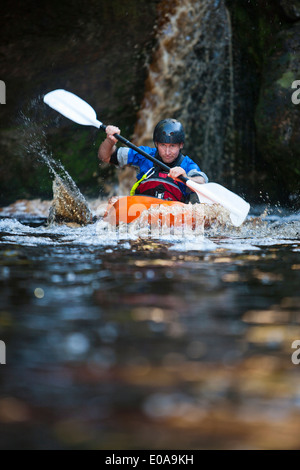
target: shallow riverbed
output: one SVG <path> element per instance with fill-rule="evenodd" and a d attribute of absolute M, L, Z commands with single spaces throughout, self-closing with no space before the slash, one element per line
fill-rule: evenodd
<path fill-rule="evenodd" d="M 300 366 L 293 342 L 300 339 L 300 215 L 271 207 L 262 217 L 263 207 L 256 207 L 241 228 L 218 224 L 200 234 L 187 233 L 146 238 L 141 230 L 112 232 L 103 221 L 83 227 L 46 224 L 47 203 L 33 204 L 30 210 L 20 203 L 18 207 L 2 209 L 0 223 L 0 338 L 6 345 L 6 364 L 0 365 L 0 448 L 124 449 L 300 449 Z"/>

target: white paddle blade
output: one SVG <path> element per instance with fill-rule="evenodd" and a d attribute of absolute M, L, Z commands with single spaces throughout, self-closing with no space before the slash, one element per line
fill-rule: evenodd
<path fill-rule="evenodd" d="M 188 179 L 187 186 L 198 194 L 200 202 L 210 204 L 216 203 L 221 205 L 229 211 L 232 224 L 235 226 L 239 226 L 243 223 L 247 216 L 250 209 L 250 205 L 244 200 L 239 196 L 220 185 L 216 183 L 199 184 Z"/>
<path fill-rule="evenodd" d="M 62 89 L 58 89 L 48 93 L 44 97 L 44 102 L 64 116 L 73 121 L 79 124 L 86 125 L 91 125 L 98 128 L 103 124 L 97 120 L 96 113 L 94 109 L 87 103 L 76 95 L 72 93 Z"/>

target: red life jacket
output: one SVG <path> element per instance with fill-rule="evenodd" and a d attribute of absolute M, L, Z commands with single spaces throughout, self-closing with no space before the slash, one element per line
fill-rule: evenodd
<path fill-rule="evenodd" d="M 141 182 L 135 191 L 135 194 L 149 195 L 155 197 L 166 200 L 185 202 L 186 198 L 180 188 L 179 183 L 173 179 L 167 176 L 168 174 L 156 168 L 153 173 L 147 178 L 142 181 Z"/>

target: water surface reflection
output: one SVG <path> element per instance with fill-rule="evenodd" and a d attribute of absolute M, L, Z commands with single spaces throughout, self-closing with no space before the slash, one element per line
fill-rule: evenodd
<path fill-rule="evenodd" d="M 0 339 L 6 342 L 7 364 L 0 366 L 0 416 L 1 448 L 176 449 L 299 448 L 300 382 L 299 365 L 292 363 L 292 342 L 300 337 L 299 318 L 300 242 L 295 235 L 273 239 L 272 243 L 212 234 L 204 245 L 187 240 L 181 250 L 177 243 L 137 238 L 94 244 L 82 243 L 72 229 L 44 229 L 43 233 L 33 227 L 18 227 L 7 220 L 2 225 L 0 249 Z"/>

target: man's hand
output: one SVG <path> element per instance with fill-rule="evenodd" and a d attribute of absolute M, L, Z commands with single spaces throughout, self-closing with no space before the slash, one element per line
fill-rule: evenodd
<path fill-rule="evenodd" d="M 174 179 L 180 177 L 178 176 L 182 176 L 187 177 L 186 173 L 184 169 L 180 167 L 173 167 L 175 168 L 171 168 L 169 174 L 167 175 Z"/>
<path fill-rule="evenodd" d="M 117 143 L 117 139 L 114 136 L 114 134 L 120 134 L 120 129 L 117 127 L 112 125 L 108 125 L 106 128 L 107 139 L 114 145 Z"/>
<path fill-rule="evenodd" d="M 175 167 L 171 169 L 168 175 L 169 176 L 174 179 L 179 177 L 180 176 L 188 177 L 184 169 L 180 167 Z M 195 176 L 190 178 L 188 178 L 195 182 L 201 184 L 205 184 L 205 179 L 201 176 Z"/>
<path fill-rule="evenodd" d="M 114 136 L 114 134 L 120 134 L 120 130 L 117 126 L 108 125 L 106 128 L 106 132 L 107 136 L 100 146 L 98 152 L 98 158 L 102 161 L 106 163 L 109 163 L 112 154 L 115 149 L 115 144 L 117 143 L 117 139 Z"/>

